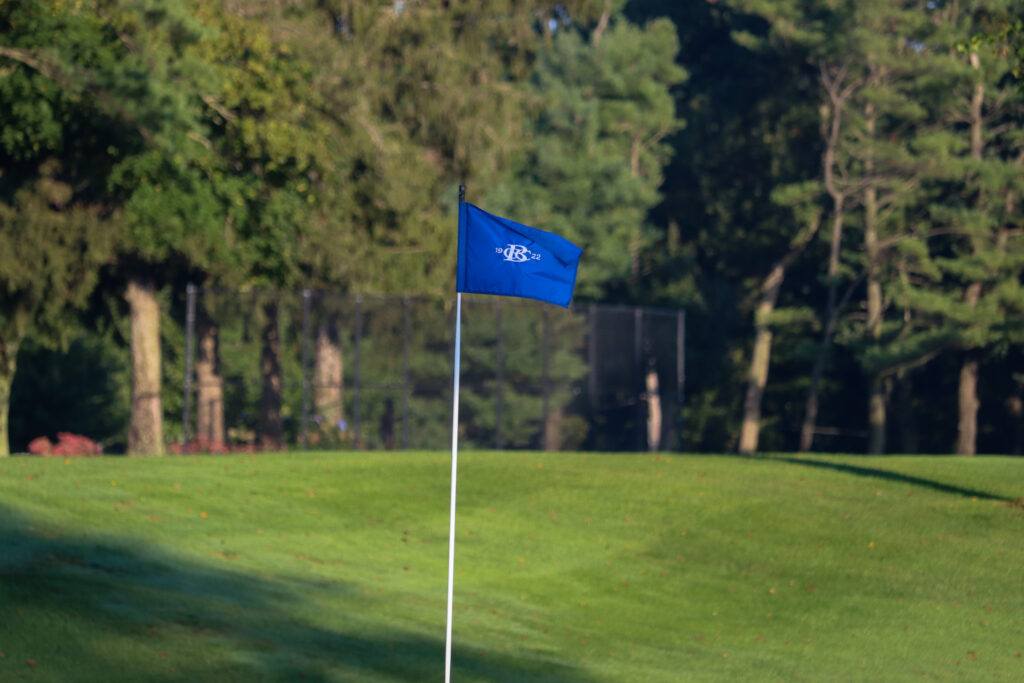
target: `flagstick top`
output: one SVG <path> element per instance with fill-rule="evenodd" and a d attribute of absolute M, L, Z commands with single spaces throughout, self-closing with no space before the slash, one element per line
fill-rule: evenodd
<path fill-rule="evenodd" d="M 461 203 L 465 201 L 466 187 L 464 184 L 459 184 L 459 202 Z"/>

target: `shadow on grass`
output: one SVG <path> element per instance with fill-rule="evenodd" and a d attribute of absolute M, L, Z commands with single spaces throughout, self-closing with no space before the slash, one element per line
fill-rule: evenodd
<path fill-rule="evenodd" d="M 173 558 L 136 543 L 83 539 L 28 520 L 9 508 L 0 505 L 0 653 L 0 680 L 19 680 L 19 674 L 34 680 L 85 681 L 333 681 L 370 679 L 404 681 L 442 680 L 443 675 L 444 639 L 356 626 L 347 634 L 299 619 L 290 608 L 316 598 L 292 592 L 273 581 L 238 572 L 224 571 Z M 454 681 L 564 681 L 572 683 L 596 680 L 580 670 L 540 660 L 525 661 L 494 651 L 455 645 L 453 656 Z M 333 583 L 324 591 L 353 591 L 351 586 Z M 35 656 L 41 660 L 30 670 L 26 661 Z"/>
<path fill-rule="evenodd" d="M 829 469 L 864 477 L 868 477 L 925 487 L 936 491 L 985 500 L 1008 502 L 1010 498 L 982 491 L 961 487 L 923 478 L 882 469 L 854 465 L 850 464 L 792 457 L 772 457 L 773 460 L 809 467 L 824 469 Z M 755 456 L 740 456 L 735 457 L 759 459 Z"/>

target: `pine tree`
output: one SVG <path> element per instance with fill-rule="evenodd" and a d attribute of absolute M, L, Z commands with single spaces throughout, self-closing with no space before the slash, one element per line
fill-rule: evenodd
<path fill-rule="evenodd" d="M 646 213 L 659 201 L 658 191 L 670 151 L 665 139 L 679 127 L 670 88 L 685 78 L 685 72 L 673 63 L 677 47 L 673 26 L 662 19 L 640 28 L 614 13 L 604 26 L 582 33 L 570 25 L 553 35 L 549 48 L 541 50 L 528 95 L 530 102 L 527 142 L 511 176 L 487 195 L 487 205 L 498 212 L 556 232 L 581 245 L 587 253 L 576 292 L 581 296 L 595 299 L 638 288 L 642 253 L 653 240 Z"/>
<path fill-rule="evenodd" d="M 902 367 L 880 363 L 877 349 L 890 342 L 900 325 L 890 318 L 893 290 L 901 265 L 891 245 L 907 241 L 907 221 L 920 207 L 922 181 L 934 164 L 924 141 L 932 134 L 927 110 L 937 88 L 935 59 L 931 48 L 937 32 L 931 4 L 874 2 L 841 5 L 818 3 L 797 7 L 785 3 L 759 2 L 746 3 L 770 20 L 778 37 L 805 43 L 820 73 L 824 107 L 822 182 L 831 206 L 831 240 L 826 279 L 828 290 L 821 345 L 812 372 L 801 438 L 801 449 L 810 449 L 817 419 L 820 383 L 834 331 L 860 361 L 868 382 L 868 451 L 877 453 L 885 450 L 886 418 L 891 373 Z M 862 313 L 843 316 L 845 302 L 864 281 Z M 843 249 L 843 234 L 851 225 L 859 228 L 861 249 Z M 839 297 L 840 276 L 845 271 L 845 295 Z"/>
<path fill-rule="evenodd" d="M 778 122 L 753 120 L 747 125 L 773 143 L 765 146 L 765 156 L 772 162 L 762 165 L 761 216 L 753 219 L 765 225 L 757 233 L 760 239 L 752 244 L 763 254 L 748 253 L 747 260 L 759 266 L 749 277 L 754 284 L 745 304 L 754 310 L 754 342 L 750 357 L 738 450 L 751 453 L 758 448 L 762 419 L 762 400 L 766 389 L 774 333 L 787 333 L 794 360 L 807 361 L 806 344 L 793 344 L 810 321 L 810 311 L 801 297 L 816 294 L 816 288 L 799 279 L 783 309 L 776 308 L 784 278 L 792 268 L 806 268 L 799 257 L 809 255 L 826 263 L 821 281 L 828 293 L 820 323 L 822 340 L 814 361 L 808 393 L 808 412 L 814 416 L 804 422 L 804 434 L 814 434 L 818 389 L 841 306 L 839 292 L 844 276 L 841 249 L 853 189 L 846 183 L 842 145 L 848 102 L 860 83 L 847 53 L 849 38 L 844 29 L 852 8 L 834 3 L 795 3 L 753 0 L 729 3 L 746 14 L 730 15 L 737 44 L 755 51 L 780 87 L 763 95 L 763 112 L 773 112 Z M 813 240 L 821 234 L 828 237 L 824 245 Z M 829 230 L 818 233 L 823 221 Z M 764 270 L 765 260 L 772 266 Z"/>
<path fill-rule="evenodd" d="M 1004 9 L 987 2 L 961 7 L 947 6 L 934 9 L 941 33 L 933 51 L 947 86 L 935 111 L 937 131 L 925 141 L 936 162 L 929 175 L 926 220 L 916 227 L 915 234 L 898 245 L 903 265 L 897 301 L 905 308 L 908 322 L 903 334 L 887 350 L 889 355 L 905 362 L 915 354 L 927 360 L 942 352 L 956 352 L 960 357 L 956 453 L 971 455 L 976 451 L 980 361 L 997 349 L 1018 342 L 1024 325 L 1019 283 L 1024 267 L 1024 245 L 1014 235 L 1021 216 L 1018 200 L 1024 154 L 1019 133 L 1024 116 L 1020 92 L 1004 78 L 1012 68 L 1004 51 L 979 44 L 953 51 L 961 37 L 975 32 L 989 12 Z"/>

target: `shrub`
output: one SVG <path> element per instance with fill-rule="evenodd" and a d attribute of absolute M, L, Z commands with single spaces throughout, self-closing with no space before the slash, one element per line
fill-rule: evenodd
<path fill-rule="evenodd" d="M 33 455 L 59 457 L 77 457 L 99 455 L 103 452 L 102 446 L 88 437 L 67 432 L 59 432 L 57 443 L 52 443 L 46 436 L 33 439 L 28 446 L 28 452 Z"/>
<path fill-rule="evenodd" d="M 27 449 L 29 454 L 45 456 L 51 455 L 53 450 L 53 445 L 47 437 L 43 436 L 44 437 L 37 437 L 30 442 Z"/>

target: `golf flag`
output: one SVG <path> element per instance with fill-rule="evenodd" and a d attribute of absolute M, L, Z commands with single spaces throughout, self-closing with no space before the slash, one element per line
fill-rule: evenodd
<path fill-rule="evenodd" d="M 530 298 L 568 307 L 572 299 L 582 249 L 560 236 L 488 213 L 467 202 L 459 202 L 457 292 L 500 295 Z"/>
<path fill-rule="evenodd" d="M 459 185 L 459 202 L 457 284 L 453 386 L 451 481 L 445 668 L 445 683 L 450 683 L 451 679 L 456 510 L 461 343 L 462 292 L 532 298 L 568 308 L 572 298 L 582 249 L 560 236 L 490 214 L 465 201 L 465 185 Z"/>

